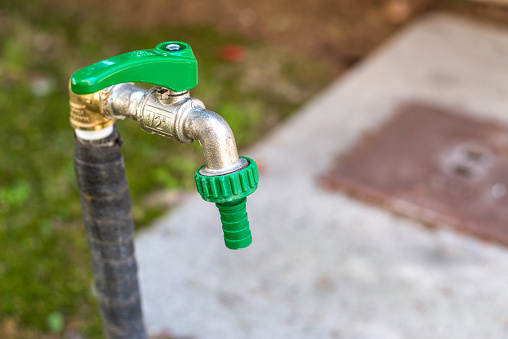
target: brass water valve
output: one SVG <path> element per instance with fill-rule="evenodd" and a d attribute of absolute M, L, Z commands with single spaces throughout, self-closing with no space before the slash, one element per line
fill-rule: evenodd
<path fill-rule="evenodd" d="M 76 130 L 76 137 L 87 140 L 102 138 L 112 129 L 115 121 L 128 118 L 136 121 L 144 131 L 183 143 L 189 143 L 197 140 L 203 148 L 205 164 L 196 171 L 195 178 L 197 188 L 204 200 L 215 203 L 220 211 L 226 246 L 232 249 L 246 248 L 252 241 L 245 205 L 246 197 L 256 190 L 259 179 L 256 164 L 251 158 L 239 157 L 234 136 L 227 122 L 218 114 L 206 109 L 204 104 L 198 99 L 190 97 L 189 90 L 197 85 L 197 62 L 190 46 L 184 42 L 171 41 L 162 43 L 151 49 L 135 51 L 115 56 L 76 71 L 71 78 L 70 86 L 71 124 Z M 158 85 L 147 90 L 134 85 L 135 81 Z"/>

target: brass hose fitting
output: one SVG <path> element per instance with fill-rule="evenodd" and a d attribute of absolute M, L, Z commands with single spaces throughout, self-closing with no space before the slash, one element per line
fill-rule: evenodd
<path fill-rule="evenodd" d="M 101 94 L 102 90 L 89 94 L 77 94 L 73 92 L 69 85 L 70 117 L 70 122 L 72 127 L 79 130 L 90 131 L 95 131 L 103 129 L 114 124 L 115 120 L 107 118 L 101 114 Z"/>

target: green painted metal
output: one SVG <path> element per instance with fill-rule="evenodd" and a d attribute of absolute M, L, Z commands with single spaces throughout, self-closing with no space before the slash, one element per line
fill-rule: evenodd
<path fill-rule="evenodd" d="M 238 171 L 224 175 L 214 176 L 204 176 L 198 172 L 203 166 L 197 170 L 194 176 L 197 189 L 202 198 L 206 201 L 215 203 L 220 213 L 225 243 L 228 248 L 233 250 L 244 248 L 250 245 L 252 240 L 246 208 L 246 198 L 256 190 L 259 182 L 259 176 L 256 164 L 252 159 L 244 157 L 248 162 L 248 166 Z"/>
<path fill-rule="evenodd" d="M 151 49 L 134 51 L 112 57 L 88 66 L 76 71 L 71 78 L 71 90 L 77 94 L 90 94 L 112 85 L 128 82 L 142 82 L 162 86 L 177 91 L 182 91 L 190 89 L 196 86 L 198 82 L 197 62 L 190 46 L 184 42 L 170 41 L 158 44 L 155 48 Z M 178 45 L 179 50 L 168 50 L 167 45 Z"/>

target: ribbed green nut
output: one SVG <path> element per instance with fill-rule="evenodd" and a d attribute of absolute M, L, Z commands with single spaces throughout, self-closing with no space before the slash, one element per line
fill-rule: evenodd
<path fill-rule="evenodd" d="M 244 248 L 250 245 L 252 240 L 246 208 L 246 198 L 256 190 L 258 185 L 259 179 L 256 163 L 250 158 L 244 157 L 248 162 L 247 167 L 235 172 L 223 175 L 215 176 L 204 176 L 198 172 L 203 166 L 198 169 L 194 176 L 198 192 L 202 197 L 206 201 L 215 203 L 220 213 L 226 247 L 233 250 Z"/>
<path fill-rule="evenodd" d="M 198 81 L 197 62 L 192 51 L 191 46 L 183 42 L 175 41 L 169 41 L 158 44 L 155 48 L 151 49 L 133 51 L 115 56 L 90 65 L 75 72 L 71 78 L 71 90 L 76 94 L 91 94 L 112 85 L 128 82 L 143 82 L 157 85 L 177 91 L 183 91 L 188 90 L 196 86 Z"/>

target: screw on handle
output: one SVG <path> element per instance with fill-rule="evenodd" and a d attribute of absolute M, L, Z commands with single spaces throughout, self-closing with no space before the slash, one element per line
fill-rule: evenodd
<path fill-rule="evenodd" d="M 75 72 L 71 78 L 71 91 L 77 94 L 90 94 L 112 85 L 128 82 L 143 82 L 161 86 L 177 91 L 184 91 L 194 87 L 198 84 L 197 62 L 190 46 L 184 42 L 171 41 L 158 44 L 155 48 L 151 49 L 134 51 L 112 57 L 83 68 Z"/>

